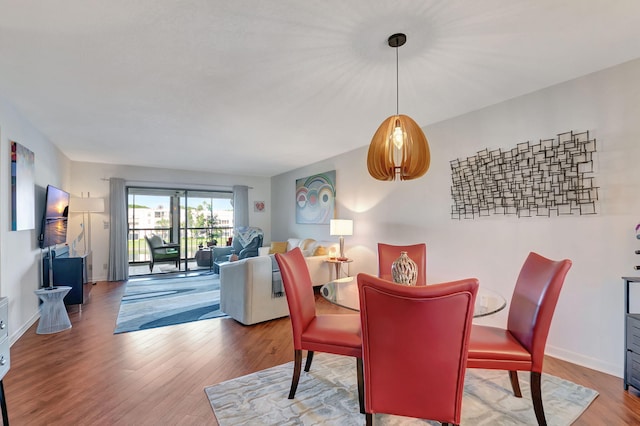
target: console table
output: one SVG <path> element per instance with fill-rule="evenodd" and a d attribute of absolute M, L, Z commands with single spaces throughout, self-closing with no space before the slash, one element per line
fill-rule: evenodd
<path fill-rule="evenodd" d="M 88 282 L 87 273 L 87 265 L 91 252 L 81 256 L 70 257 L 68 247 L 63 247 L 51 251 L 53 276 L 53 286 L 69 286 L 70 290 L 64 298 L 64 303 L 68 305 L 81 305 L 86 302 L 90 294 L 91 286 Z M 49 254 L 47 251 L 43 257 L 43 287 L 49 287 Z"/>

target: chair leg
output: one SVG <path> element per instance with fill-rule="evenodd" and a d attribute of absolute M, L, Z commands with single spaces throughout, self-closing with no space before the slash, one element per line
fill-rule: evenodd
<path fill-rule="evenodd" d="M 509 375 L 514 395 L 519 398 L 523 397 L 522 396 L 521 391 L 519 384 L 518 375 L 517 371 L 509 371 Z"/>
<path fill-rule="evenodd" d="M 364 391 L 364 381 L 363 366 L 363 362 L 362 358 L 356 358 L 357 364 L 357 378 L 358 396 L 360 409 L 360 413 L 370 415 L 365 412 Z"/>
<path fill-rule="evenodd" d="M 309 371 L 312 363 L 314 352 L 312 351 L 307 351 L 307 355 L 306 360 L 304 371 L 307 372 Z"/>
<path fill-rule="evenodd" d="M 150 272 L 150 273 L 152 272 L 154 263 L 152 259 L 149 264 Z"/>
<path fill-rule="evenodd" d="M 373 424 L 373 415 L 370 413 L 365 413 L 366 415 L 366 426 L 372 426 Z"/>
<path fill-rule="evenodd" d="M 9 422 L 7 409 L 6 400 L 3 383 L 3 380 L 0 379 L 0 406 L 2 414 L 3 425 L 5 426 L 9 426 Z"/>
<path fill-rule="evenodd" d="M 545 426 L 547 425 L 543 407 L 541 392 L 541 373 L 537 372 L 531 372 L 530 378 L 530 382 L 532 398 L 536 417 L 539 426 Z"/>
<path fill-rule="evenodd" d="M 290 391 L 288 399 L 293 399 L 295 395 L 300 377 L 302 361 L 302 350 L 294 350 L 294 369 Z"/>

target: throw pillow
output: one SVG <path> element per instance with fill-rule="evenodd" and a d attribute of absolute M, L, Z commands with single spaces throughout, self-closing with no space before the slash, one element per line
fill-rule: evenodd
<path fill-rule="evenodd" d="M 308 257 L 313 255 L 313 253 L 315 245 L 315 240 L 310 238 L 309 238 L 302 240 L 299 245 L 304 257 Z"/>
<path fill-rule="evenodd" d="M 316 247 L 313 253 L 313 256 L 323 256 L 328 254 L 326 247 L 320 245 Z"/>
<path fill-rule="evenodd" d="M 271 242 L 270 251 L 269 249 L 269 254 L 281 253 L 285 253 L 287 248 L 287 243 L 286 241 L 284 242 Z"/>

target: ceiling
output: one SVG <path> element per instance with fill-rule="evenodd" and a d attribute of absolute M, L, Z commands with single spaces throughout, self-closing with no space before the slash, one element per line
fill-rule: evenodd
<path fill-rule="evenodd" d="M 640 2 L 633 0 L 403 0 L 273 0 L 136 0 L 0 0 L 0 94 L 20 111 L 71 160 L 263 176 L 273 176 L 368 144 L 379 124 L 396 110 L 396 52 L 386 44 L 388 36 L 399 31 L 407 34 L 407 44 L 399 49 L 400 110 L 423 126 L 640 57 Z"/>

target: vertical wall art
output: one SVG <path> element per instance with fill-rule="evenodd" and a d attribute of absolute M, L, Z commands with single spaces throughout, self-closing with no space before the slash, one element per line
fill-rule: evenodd
<path fill-rule="evenodd" d="M 11 231 L 34 229 L 35 225 L 35 188 L 34 153 L 25 147 L 14 141 L 10 141 L 11 147 Z"/>
<path fill-rule="evenodd" d="M 521 217 L 582 214 L 597 214 L 598 188 L 595 184 L 593 174 L 593 156 L 596 151 L 596 139 L 589 139 L 589 131 L 580 133 L 567 132 L 558 135 L 557 138 L 542 140 L 538 143 L 524 142 L 509 150 L 483 150 L 471 157 L 451 161 L 452 179 L 451 191 L 453 200 L 451 215 L 453 219 L 467 219 L 494 214 L 514 215 Z"/>
<path fill-rule="evenodd" d="M 329 224 L 330 219 L 334 218 L 335 198 L 336 193 L 335 188 L 336 170 L 327 172 L 296 180 L 296 222 L 300 224 Z"/>

